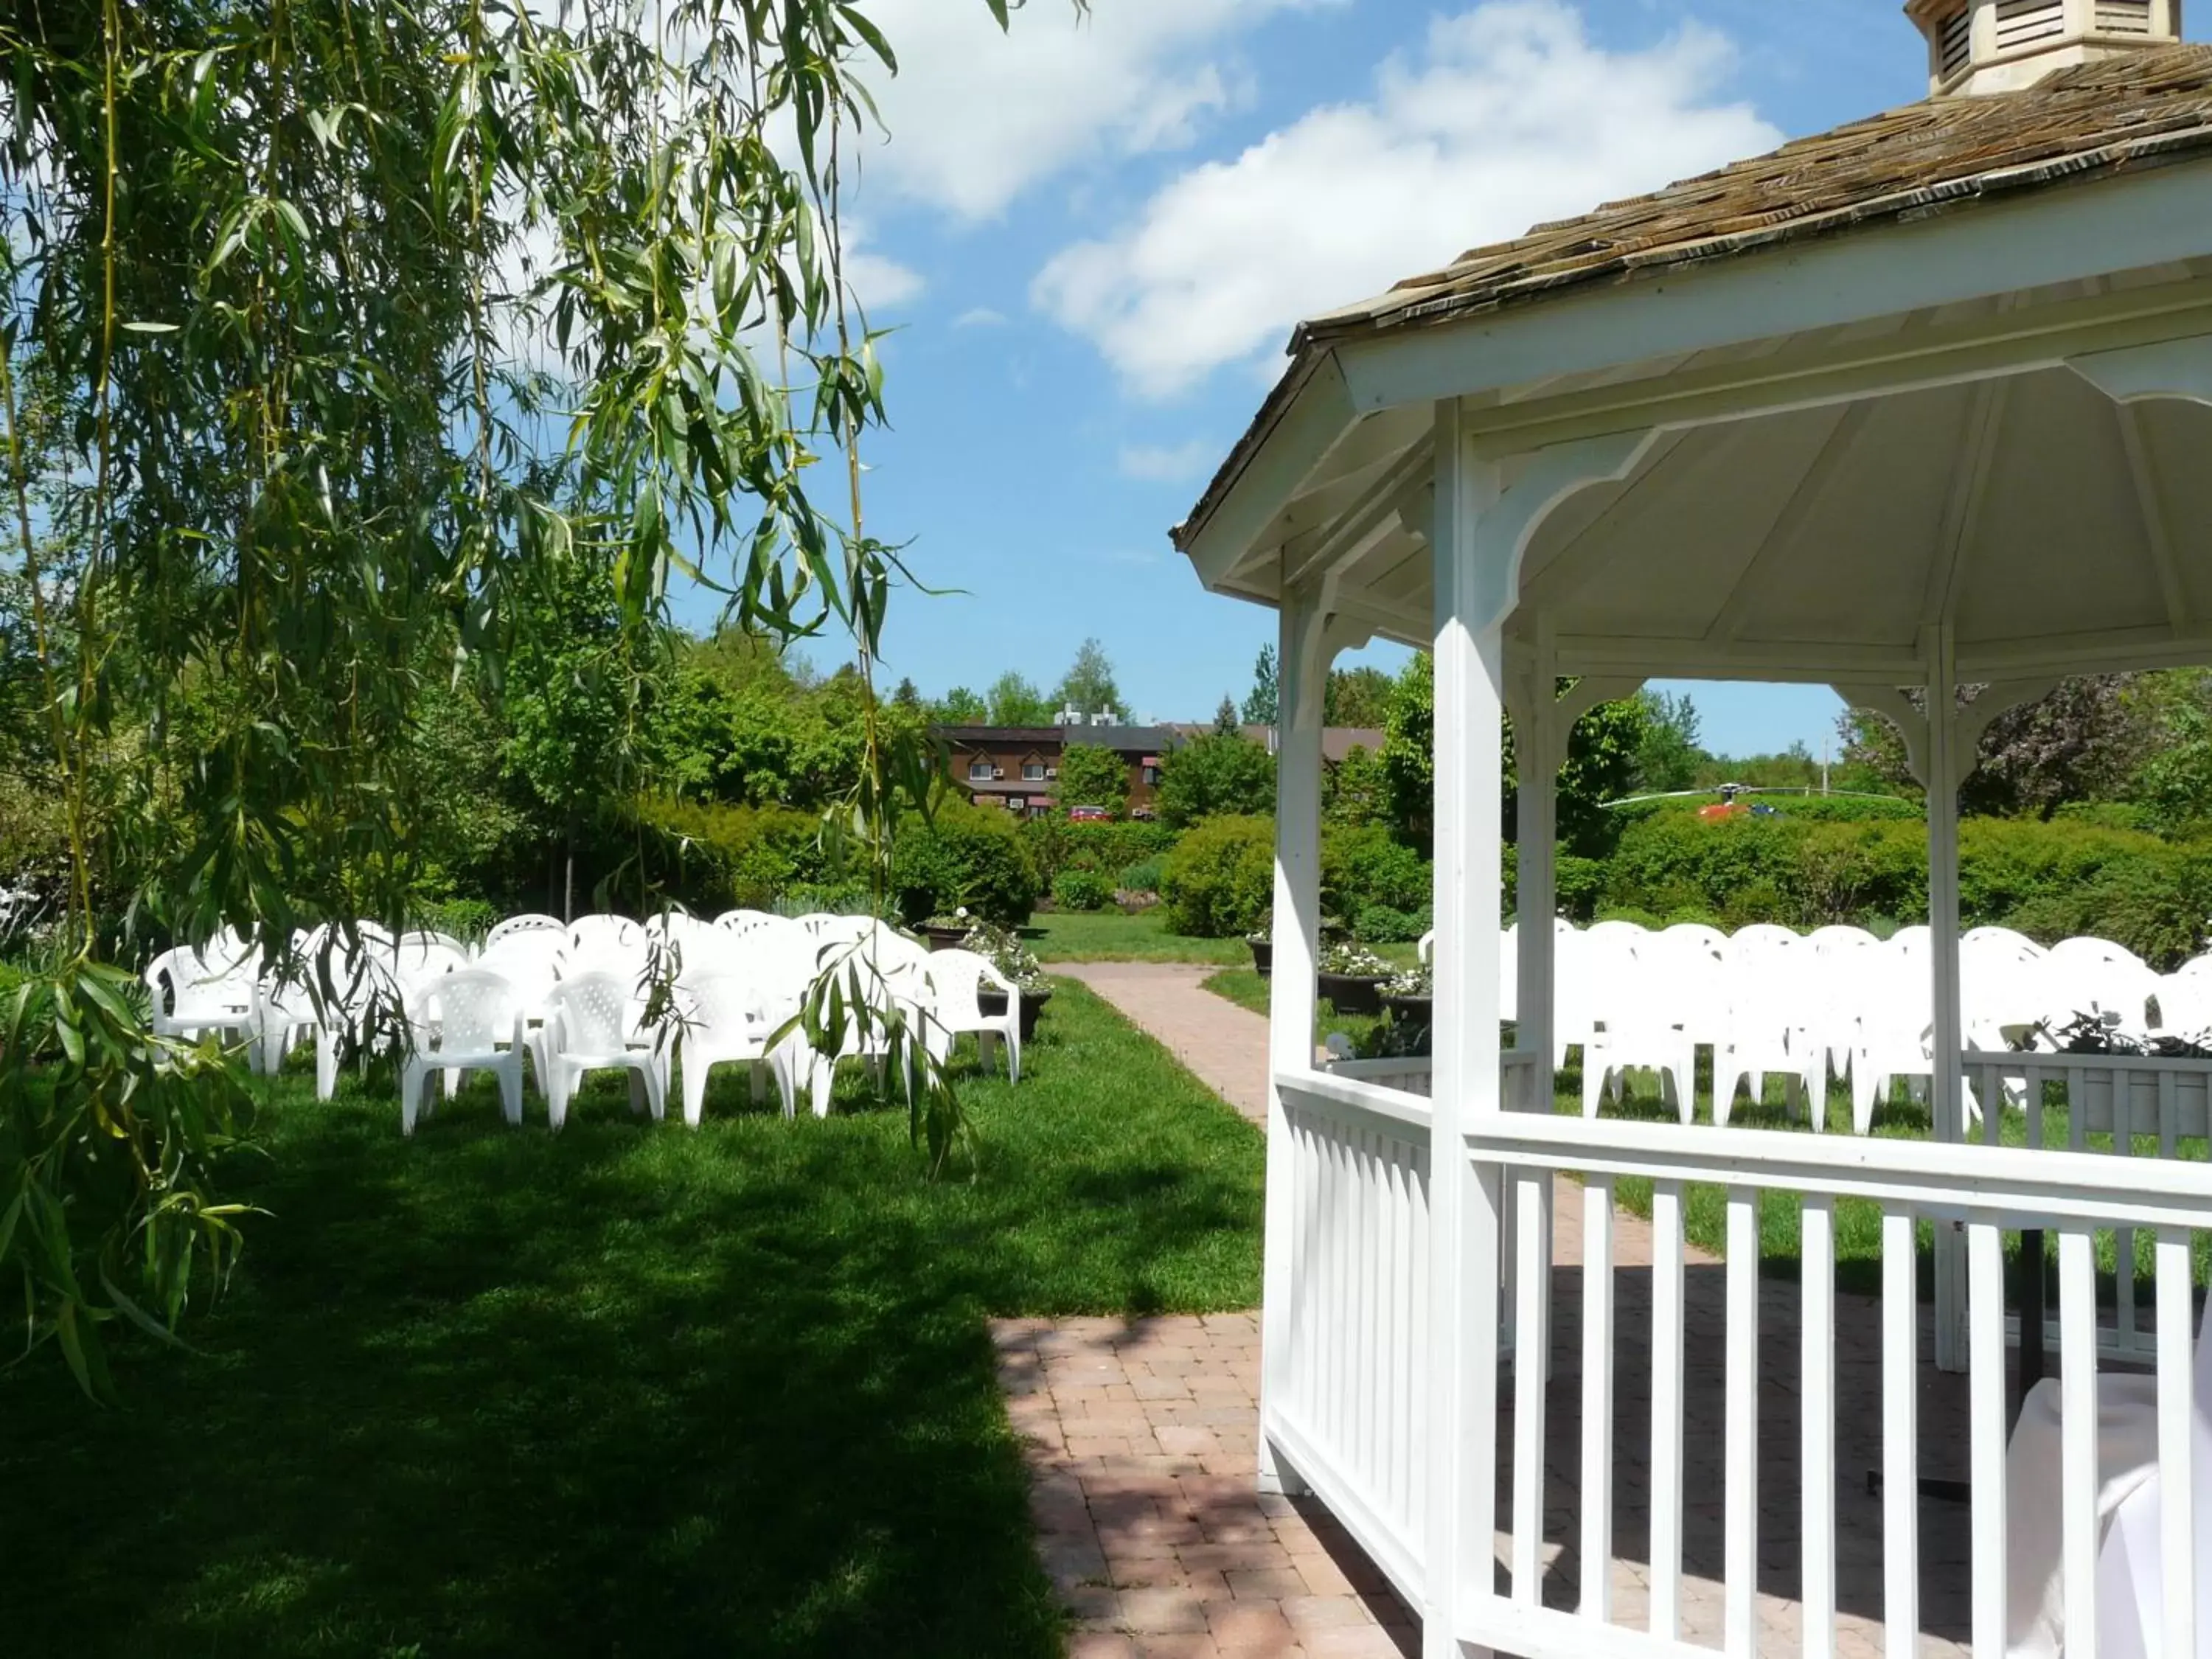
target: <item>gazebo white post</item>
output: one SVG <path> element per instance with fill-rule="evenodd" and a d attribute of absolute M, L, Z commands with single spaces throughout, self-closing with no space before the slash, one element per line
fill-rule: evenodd
<path fill-rule="evenodd" d="M 1930 1104 L 1936 1139 L 1954 1143 L 1964 1139 L 1959 872 L 1959 812 L 1960 712 L 1958 707 L 1954 628 L 1947 621 L 1929 629 L 1926 781 L 1929 822 L 1929 899 L 1933 1014 Z M 1966 1268 L 1963 1236 L 1940 1220 L 1935 1228 L 1935 1362 L 1939 1370 L 1955 1372 L 1966 1369 L 1962 1341 Z"/>
<path fill-rule="evenodd" d="M 1437 404 L 1435 448 L 1435 865 L 1437 939 L 1431 1144 L 1431 1312 L 1426 1415 L 1435 1463 L 1425 1532 L 1424 1659 L 1459 1659 L 1462 1609 L 1492 1594 L 1498 1474 L 1497 1414 L 1502 1190 L 1500 1172 L 1470 1160 L 1467 1138 L 1502 1111 L 1499 1043 L 1504 624 L 1517 598 L 1519 567 L 1529 541 L 1550 509 L 1580 487 L 1626 476 L 1651 447 L 1651 433 L 1614 434 L 1555 446 L 1506 464 L 1476 454 L 1463 431 L 1456 401 Z M 1540 1449 L 1543 1430 L 1524 1410 L 1516 1429 Z M 1521 1333 L 1523 1352 L 1544 1334 Z M 1530 1401 L 1540 1418 L 1541 1390 Z"/>
<path fill-rule="evenodd" d="M 1540 611 L 1535 618 L 1535 645 L 1521 692 L 1513 710 L 1518 767 L 1516 913 L 1517 927 L 1516 1050 L 1545 1054 L 1539 1072 L 1549 1070 L 1554 1025 L 1556 951 L 1552 920 L 1556 912 L 1557 774 L 1565 758 L 1562 711 L 1556 695 L 1557 664 L 1551 617 Z M 1549 1099 L 1539 1099 L 1532 1107 L 1549 1110 Z"/>
<path fill-rule="evenodd" d="M 1279 612 L 1278 787 L 1269 1054 L 1271 1075 L 1296 1074 L 1312 1070 L 1320 928 L 1320 834 L 1324 698 L 1330 653 L 1325 643 L 1327 621 L 1319 596 L 1308 590 L 1285 595 Z M 1302 1489 L 1293 1473 L 1281 1467 L 1267 1432 L 1270 1407 L 1291 1353 L 1295 1167 L 1295 1151 L 1282 1092 L 1270 1083 L 1264 1224 L 1259 1485 L 1263 1492 L 1279 1493 Z"/>
<path fill-rule="evenodd" d="M 1504 495 L 1502 468 L 1469 454 L 1455 401 L 1438 404 L 1436 431 L 1434 820 L 1436 924 L 1431 1162 L 1432 1267 L 1428 1422 L 1437 1462 L 1426 1524 L 1423 1659 L 1461 1659 L 1457 1632 L 1462 1596 L 1490 1589 L 1496 1469 L 1501 1182 L 1495 1170 L 1479 1172 L 1468 1158 L 1466 1132 L 1498 1104 L 1502 793 L 1503 592 L 1514 549 L 1500 553 L 1480 532 Z"/>

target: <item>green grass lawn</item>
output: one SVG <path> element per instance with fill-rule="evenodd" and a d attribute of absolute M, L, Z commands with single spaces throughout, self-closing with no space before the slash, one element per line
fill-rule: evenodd
<path fill-rule="evenodd" d="M 973 1077 L 963 1084 L 983 1150 L 972 1176 L 926 1184 L 901 1115 L 850 1095 L 827 1122 L 750 1111 L 739 1078 L 718 1079 L 702 1132 L 632 1119 L 618 1086 L 595 1085 L 556 1139 L 534 1096 L 526 1128 L 506 1128 L 483 1083 L 403 1141 L 388 1091 L 318 1104 L 290 1078 L 275 1086 L 264 1118 L 268 1153 L 232 1172 L 241 1195 L 265 1206 L 228 1297 L 191 1318 L 189 1355 L 123 1336 L 112 1350 L 122 1408 L 88 1406 L 48 1352 L 0 1376 L 0 1648 L 20 1656 L 1057 1656 L 1062 1632 L 1032 1546 L 1024 1473 L 995 1387 L 988 1316 L 1219 1310 L 1257 1303 L 1262 1155 L 1258 1133 L 1078 985 L 1060 983 L 1017 1089 Z"/>
<path fill-rule="evenodd" d="M 1168 933 L 1163 912 L 1158 908 L 1132 915 L 1115 909 L 1093 913 L 1041 912 L 1033 916 L 1027 941 L 1043 962 L 1152 961 L 1251 966 L 1249 946 L 1241 939 L 1203 940 Z"/>

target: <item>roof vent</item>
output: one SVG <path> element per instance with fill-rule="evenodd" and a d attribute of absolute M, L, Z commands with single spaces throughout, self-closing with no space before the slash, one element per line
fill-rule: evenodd
<path fill-rule="evenodd" d="M 1932 94 L 1992 94 L 2026 88 L 2060 69 L 2143 48 L 2176 44 L 2182 36 L 2182 0 L 1910 0 L 1905 10 L 1927 40 Z"/>

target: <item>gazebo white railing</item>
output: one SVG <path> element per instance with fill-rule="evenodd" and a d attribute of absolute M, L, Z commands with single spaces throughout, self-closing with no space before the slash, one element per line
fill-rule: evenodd
<path fill-rule="evenodd" d="M 2124 40 L 2081 0 L 2052 0 L 2053 33 L 2025 48 L 1996 29 L 1996 0 L 1916 0 L 1915 18 L 1971 55 L 1942 83 L 1985 91 L 2067 65 L 2025 91 L 1938 98 L 1490 250 L 1300 330 L 1293 367 L 1177 538 L 1209 586 L 1279 609 L 1281 720 L 1261 1411 L 1263 1481 L 1314 1489 L 1423 1617 L 1426 1659 L 1487 1647 L 1530 1656 L 1680 1653 L 1706 1578 L 1722 1583 L 1723 1645 L 1753 1652 L 1759 1620 L 1759 1325 L 1778 1311 L 1802 1331 L 1798 1596 L 1805 1652 L 1834 1652 L 1838 1569 L 1878 1547 L 1890 1652 L 1952 1615 L 1980 1655 L 2006 1649 L 2008 1389 L 2002 1232 L 2057 1232 L 2063 1418 L 2063 1594 L 2070 1655 L 2094 1650 L 2098 1547 L 2098 1239 L 2155 1238 L 2154 1310 L 2119 1272 L 2117 1350 L 2155 1364 L 2166 1597 L 2148 1618 L 2172 1653 L 2191 1652 L 2191 1232 L 2212 1224 L 2212 1164 L 2083 1150 L 2122 1110 L 2165 1149 L 2204 1126 L 2201 1065 L 1970 1053 L 1960 1022 L 1957 795 L 1989 720 L 2069 675 L 2212 660 L 2212 51 L 2174 46 L 2179 15 L 2162 3 Z M 1553 1110 L 1552 792 L 1522 788 L 1517 1039 L 1530 1061 L 1500 1053 L 1500 718 L 1511 710 L 1524 781 L 1552 775 L 1581 707 L 1670 676 L 1823 683 L 1898 722 L 1929 797 L 1933 1144 L 1556 1117 Z M 1436 675 L 1434 1061 L 1314 1071 L 1322 690 L 1335 654 L 1377 634 L 1433 647 Z M 2067 1084 L 2070 1146 L 1970 1144 L 1962 1103 L 1970 1072 L 1992 1102 L 2003 1079 Z M 1719 1568 L 1685 1577 L 1703 1441 L 1684 1442 L 1685 1377 L 1719 1361 Z M 1954 1577 L 1920 1571 L 1917 1480 L 1965 1448 L 1972 1550 Z M 1615 1472 L 1648 1476 L 1649 1606 L 1607 1620 Z M 1876 1207 L 1883 1243 L 1879 1303 L 1839 1303 L 1834 1271 L 1838 1205 Z M 1878 1546 L 1838 1531 L 1851 1497 L 1832 1449 L 1877 1422 L 1884 1489 Z M 1917 1229 L 1934 1235 L 1934 1309 L 1925 1346 L 1964 1414 L 1956 1431 L 1920 1425 Z M 1624 1277 L 1607 1182 L 1651 1183 L 1650 1278 Z M 1580 1473 L 1547 1530 L 1547 1413 L 1581 1410 Z M 1682 1207 L 1706 1182 L 1725 1190 L 1725 1266 L 1688 1266 Z M 1799 1217 L 1802 1279 L 1760 1291 L 1761 1209 Z M 1650 1288 L 1649 1377 L 1617 1371 L 1622 1285 Z M 1878 1311 L 1879 1377 L 1838 1366 L 1836 1321 Z M 1554 1284 L 1571 1285 L 1587 1364 L 1552 1343 Z M 1553 1273 L 1553 1219 L 1580 1207 L 1581 1274 Z M 1649 1440 L 1617 1444 L 1614 1403 L 1650 1388 Z M 1711 1331 L 1685 1325 L 1711 1273 L 1726 1281 Z M 1575 1603 L 1546 1593 L 1581 1567 Z"/>

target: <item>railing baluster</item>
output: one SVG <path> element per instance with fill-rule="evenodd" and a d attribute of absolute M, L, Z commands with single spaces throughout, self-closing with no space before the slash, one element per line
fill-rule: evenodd
<path fill-rule="evenodd" d="M 1593 1176 L 1586 1183 L 1583 1196 L 1584 1224 L 1583 1292 L 1583 1377 L 1580 1504 L 1582 1510 L 1580 1613 L 1588 1619 L 1611 1620 L 1610 1565 L 1613 1554 L 1613 1183 L 1610 1177 Z"/>
<path fill-rule="evenodd" d="M 1973 1646 L 1977 1656 L 2001 1656 L 2004 1650 L 2006 1626 L 2006 1562 L 2007 1533 L 2005 1461 L 2008 1424 L 2002 1237 L 1995 1219 L 1978 1216 L 1968 1224 L 1971 1450 L 1972 1471 L 1972 1626 Z"/>
<path fill-rule="evenodd" d="M 2134 1347 L 2137 1340 L 2135 1273 L 2136 1234 L 2132 1229 L 2120 1229 L 2115 1234 L 2115 1330 L 2117 1345 L 2123 1352 Z M 2114 1106 L 2113 1152 L 2121 1157 L 2133 1156 L 2134 1101 L 2132 1079 L 2124 1069 L 2115 1066 L 2112 1075 Z"/>
<path fill-rule="evenodd" d="M 1541 1553 L 1545 1486 L 1546 1353 L 1548 1346 L 1540 1283 L 1544 1255 L 1540 1232 L 1545 1215 L 1540 1177 L 1530 1175 L 1516 1181 L 1517 1343 L 1515 1359 L 1515 1428 L 1512 1480 L 1512 1564 L 1514 1599 L 1529 1606 L 1541 1606 Z"/>
<path fill-rule="evenodd" d="M 1680 1636 L 1683 1510 L 1684 1269 L 1681 1184 L 1664 1180 L 1653 1182 L 1652 1356 L 1653 1363 L 1650 1490 L 1650 1627 L 1651 1634 L 1668 1640 Z"/>
<path fill-rule="evenodd" d="M 2162 1609 L 2159 1612 L 2166 1655 L 2196 1654 L 2196 1555 L 2193 1528 L 2194 1356 L 2191 1336 L 2192 1257 L 2191 1233 L 2185 1229 L 2161 1228 L 2156 1237 L 2157 1358 Z"/>
<path fill-rule="evenodd" d="M 1412 1332 L 1407 1372 L 1402 1382 L 1406 1455 L 1408 1468 L 1408 1534 L 1425 1551 L 1428 1523 L 1428 1483 L 1432 1459 L 1423 1453 L 1425 1389 L 1431 1362 L 1430 1301 L 1432 1245 L 1428 1150 L 1417 1145 L 1410 1150 L 1410 1177 L 1413 1185 L 1408 1240 L 1410 1256 L 1409 1291 L 1405 1302 Z"/>
<path fill-rule="evenodd" d="M 1385 1358 L 1381 1325 L 1382 1303 L 1379 1267 L 1385 1212 L 1382 1207 L 1385 1196 L 1378 1182 L 1384 1169 L 1382 1142 L 1374 1133 L 1364 1130 L 1354 1137 L 1358 1192 L 1355 1237 L 1357 1260 L 1358 1350 L 1354 1435 L 1351 1443 L 1360 1470 L 1370 1474 L 1380 1469 L 1379 1369 Z M 1380 1482 L 1370 1480 L 1370 1497 L 1380 1497 Z"/>
<path fill-rule="evenodd" d="M 1807 1659 L 1832 1659 L 1835 1644 L 1836 1561 L 1834 1325 L 1835 1291 L 1833 1200 L 1823 1195 L 1806 1199 L 1801 1212 L 1801 1343 L 1802 1579 L 1803 1652 Z"/>
<path fill-rule="evenodd" d="M 1726 1652 L 1742 1659 L 1756 1654 L 1758 1638 L 1758 1370 L 1759 1242 L 1757 1190 L 1731 1188 L 1727 1202 L 1724 1480 L 1724 1632 Z"/>
<path fill-rule="evenodd" d="M 1316 1425 L 1333 1446 L 1340 1445 L 1343 1425 L 1342 1397 L 1346 1343 L 1343 1259 L 1346 1239 L 1342 1132 L 1333 1125 L 1323 1139 L 1323 1250 L 1322 1299 L 1325 1312 L 1322 1360 L 1322 1368 L 1316 1402 Z"/>
<path fill-rule="evenodd" d="M 1884 1604 L 1889 1659 L 1917 1659 L 1919 1624 L 1918 1584 L 1917 1322 L 1917 1224 L 1910 1210 L 1885 1209 L 1883 1224 Z"/>
<path fill-rule="evenodd" d="M 2066 1614 L 2065 1643 L 2068 1659 L 2096 1659 L 2096 1564 L 2099 1530 L 2094 1234 L 2088 1227 L 2068 1226 L 2059 1235 L 2060 1319 L 2061 1327 L 2063 1585 Z"/>
<path fill-rule="evenodd" d="M 1310 1116 L 1302 1110 L 1292 1109 L 1287 1116 L 1293 1141 L 1294 1222 L 1292 1236 L 1291 1310 L 1288 1327 L 1291 1352 L 1289 1361 L 1290 1389 L 1288 1401 L 1301 1416 L 1306 1415 L 1310 1400 L 1313 1358 L 1314 1242 L 1311 1235 L 1317 1213 L 1316 1175 Z"/>
<path fill-rule="evenodd" d="M 1382 1418 L 1383 1496 L 1389 1514 L 1402 1527 L 1407 1516 L 1408 1458 L 1405 1435 L 1406 1419 L 1405 1377 L 1411 1334 L 1403 1297 L 1408 1278 L 1407 1242 L 1412 1199 L 1409 1162 L 1403 1141 L 1390 1141 L 1391 1158 L 1386 1175 L 1389 1201 L 1382 1295 L 1386 1304 L 1385 1349 L 1387 1353 L 1381 1411 Z"/>
<path fill-rule="evenodd" d="M 2079 1152 L 2086 1149 L 2088 1109 L 2086 1073 L 2081 1066 L 2069 1066 L 2065 1072 L 2065 1084 L 2069 1120 L 2069 1146 L 2070 1150 Z"/>

